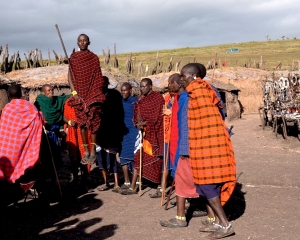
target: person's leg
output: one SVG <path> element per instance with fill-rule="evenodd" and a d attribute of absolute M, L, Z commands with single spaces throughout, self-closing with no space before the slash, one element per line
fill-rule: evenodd
<path fill-rule="evenodd" d="M 124 177 L 125 184 L 126 183 L 130 183 L 129 172 L 128 168 L 128 164 L 124 164 L 123 166 L 122 164 L 122 169 Z"/>
<path fill-rule="evenodd" d="M 84 152 L 84 158 L 88 158 L 88 157 L 90 153 L 89 154 L 88 141 L 88 132 L 86 127 L 85 126 L 81 128 L 81 135 L 83 144 Z"/>
<path fill-rule="evenodd" d="M 107 181 L 107 171 L 103 169 L 99 170 L 101 171 L 102 176 L 104 180 L 104 184 L 96 189 L 100 190 L 98 191 L 105 191 L 109 189 L 109 185 Z"/>
<path fill-rule="evenodd" d="M 176 196 L 177 208 L 177 216 L 181 217 L 185 217 L 185 206 L 186 198 L 180 197 L 181 196 Z"/>
<path fill-rule="evenodd" d="M 185 214 L 185 204 L 186 198 L 181 197 L 177 195 L 176 194 L 177 208 L 177 215 L 176 217 L 166 221 L 160 221 L 160 225 L 164 227 L 176 228 L 177 227 L 186 227 L 187 225 Z"/>
<path fill-rule="evenodd" d="M 91 155 L 94 159 L 96 155 L 96 147 L 97 135 L 96 133 L 92 133 L 91 136 L 91 143 L 92 145 L 90 155 L 90 157 Z"/>
<path fill-rule="evenodd" d="M 130 188 L 126 189 L 125 188 L 122 192 L 121 190 L 121 194 L 126 195 L 136 194 L 137 193 L 136 189 L 137 191 L 136 186 L 137 188 L 136 182 L 138 178 L 138 173 L 136 169 L 133 169 L 132 181 L 131 186 Z"/>
<path fill-rule="evenodd" d="M 219 196 L 208 200 L 209 204 L 209 205 L 211 208 L 211 210 L 207 209 L 209 211 L 211 211 L 211 213 L 208 212 L 209 216 L 212 216 L 212 214 L 216 215 L 219 221 L 220 225 L 224 226 L 222 227 L 227 227 L 229 224 L 228 220 L 226 216 L 223 208 L 221 204 L 220 198 Z"/>

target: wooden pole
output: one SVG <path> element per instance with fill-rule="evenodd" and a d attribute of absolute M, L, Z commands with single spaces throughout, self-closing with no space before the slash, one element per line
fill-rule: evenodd
<path fill-rule="evenodd" d="M 139 175 L 139 196 L 143 195 L 142 194 L 142 191 L 141 186 L 142 188 L 141 184 L 142 186 L 142 159 L 143 143 L 143 137 L 141 129 L 139 132 L 140 138 L 140 160 Z"/>
<path fill-rule="evenodd" d="M 167 210 L 171 195 L 172 195 L 173 189 L 175 185 L 175 178 L 172 183 L 172 185 L 170 189 L 170 191 L 168 195 L 167 201 L 165 206 L 165 210 Z"/>

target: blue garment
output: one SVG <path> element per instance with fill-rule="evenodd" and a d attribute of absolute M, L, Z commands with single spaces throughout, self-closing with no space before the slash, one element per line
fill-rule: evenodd
<path fill-rule="evenodd" d="M 180 155 L 189 155 L 189 151 L 188 132 L 188 93 L 186 92 L 182 92 L 179 97 L 178 104 L 178 130 L 179 132 L 178 145 L 175 156 L 173 169 L 172 170 L 171 175 L 174 179 Z"/>
<path fill-rule="evenodd" d="M 179 149 L 179 155 L 181 156 L 185 155 L 189 155 L 189 148 L 188 129 L 188 94 L 187 92 L 183 92 L 180 96 L 178 103 L 179 107 L 178 116 L 179 139 L 178 147 Z"/>
<path fill-rule="evenodd" d="M 120 157 L 121 165 L 129 164 L 132 160 L 133 163 L 134 157 L 134 147 L 137 135 L 138 135 L 138 130 L 134 124 L 133 121 L 134 108 L 134 104 L 138 101 L 136 97 L 132 96 L 130 97 L 122 100 L 124 112 L 124 121 L 127 131 L 123 138 L 120 154 Z"/>

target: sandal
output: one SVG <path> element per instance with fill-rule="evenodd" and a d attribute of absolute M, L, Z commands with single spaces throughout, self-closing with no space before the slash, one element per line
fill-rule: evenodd
<path fill-rule="evenodd" d="M 202 232 L 212 232 L 218 230 L 219 226 L 218 228 L 219 225 L 215 218 L 211 218 L 211 219 L 215 219 L 214 220 L 210 220 L 210 218 L 208 218 L 206 220 L 202 221 L 201 222 L 202 225 L 200 226 L 199 231 Z"/>
<path fill-rule="evenodd" d="M 83 157 L 80 162 L 82 165 L 87 165 L 88 163 L 89 153 L 87 152 L 85 152 Z"/>
<path fill-rule="evenodd" d="M 176 218 L 172 218 L 172 219 L 165 221 L 160 221 L 160 225 L 164 227 L 176 228 L 181 227 L 187 227 L 187 222 L 184 220 L 180 220 Z"/>
<path fill-rule="evenodd" d="M 137 188 L 133 189 L 131 188 L 127 188 L 129 189 L 126 189 L 122 191 L 121 192 L 122 195 L 131 195 L 139 193 L 135 190 L 137 190 Z"/>
<path fill-rule="evenodd" d="M 86 164 L 92 165 L 96 160 L 96 155 L 92 156 L 90 154 L 86 161 L 88 163 Z"/>
<path fill-rule="evenodd" d="M 150 198 L 161 198 L 162 196 L 162 192 L 159 190 L 162 188 L 157 188 L 157 191 L 153 194 L 149 194 Z"/>
<path fill-rule="evenodd" d="M 106 184 L 102 186 L 97 188 L 98 191 L 105 191 L 109 190 L 110 186 L 107 184 Z"/>
<path fill-rule="evenodd" d="M 117 187 L 113 187 L 112 192 L 119 193 L 121 192 L 121 189 L 118 185 Z"/>
<path fill-rule="evenodd" d="M 230 224 L 226 227 L 224 227 L 218 224 L 215 224 L 217 228 L 214 232 L 207 236 L 208 239 L 219 239 L 230 236 L 235 234 L 235 232 L 231 224 Z"/>

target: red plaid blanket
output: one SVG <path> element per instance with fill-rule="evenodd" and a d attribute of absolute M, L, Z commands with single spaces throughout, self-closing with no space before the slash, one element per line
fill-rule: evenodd
<path fill-rule="evenodd" d="M 143 168 L 142 177 L 156 183 L 160 183 L 161 179 L 162 165 L 162 159 L 158 158 L 158 155 L 163 155 L 163 141 L 164 143 L 163 134 L 163 115 L 162 111 L 165 101 L 161 94 L 157 92 L 152 91 L 146 96 L 141 95 L 138 102 L 135 106 L 134 118 L 134 122 L 137 123 L 137 114 L 143 119 L 141 120 L 147 121 L 145 128 L 145 134 L 144 139 L 148 140 L 152 147 L 153 155 L 151 156 L 143 151 L 143 159 L 142 164 Z M 134 157 L 134 166 L 137 171 L 139 171 L 140 162 L 139 159 L 139 151 L 137 151 Z"/>
<path fill-rule="evenodd" d="M 39 159 L 41 137 L 43 122 L 43 116 L 41 115 L 33 104 L 25 100 L 19 99 L 14 99 L 5 106 L 2 112 L 0 123 L 0 131 L 1 135 L 0 142 L 0 179 L 9 181 L 10 182 L 15 182 L 18 178 L 24 174 L 25 170 L 34 166 Z"/>
<path fill-rule="evenodd" d="M 86 125 L 94 132 L 99 129 L 100 123 L 100 118 L 101 110 L 99 106 L 94 103 L 100 103 L 105 100 L 105 96 L 102 92 L 103 84 L 103 79 L 99 59 L 96 55 L 88 50 L 84 51 L 79 51 L 72 54 L 70 58 L 70 62 L 71 66 L 74 76 L 73 83 L 78 95 L 80 98 L 75 100 L 74 98 L 70 98 L 69 104 L 75 108 L 77 119 L 80 126 Z"/>

